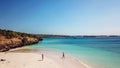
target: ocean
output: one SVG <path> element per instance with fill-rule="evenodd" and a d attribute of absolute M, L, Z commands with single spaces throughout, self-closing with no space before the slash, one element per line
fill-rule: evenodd
<path fill-rule="evenodd" d="M 87 38 L 81 37 L 79 38 L 44 38 L 43 41 L 41 41 L 37 44 L 32 45 L 31 47 L 33 47 L 39 49 L 39 48 L 57 51 L 60 52 L 65 52 L 65 54 L 67 54 L 71 55 L 75 57 L 79 60 L 88 65 L 89 65 L 89 68 L 120 68 L 120 39 L 119 37 L 115 37 L 109 38 L 110 37 L 104 38 L 95 38 L 89 37 Z"/>

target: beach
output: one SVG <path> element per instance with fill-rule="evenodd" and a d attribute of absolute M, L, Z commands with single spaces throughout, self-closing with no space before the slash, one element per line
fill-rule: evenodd
<path fill-rule="evenodd" d="M 0 0 L 0 68 L 120 68 L 120 18 L 120 0 Z"/>
<path fill-rule="evenodd" d="M 78 39 L 64 38 L 43 38 L 45 39 L 37 44 L 35 44 L 28 46 L 21 47 L 13 49 L 12 49 L 6 52 L 0 52 L 0 68 L 118 68 L 120 67 L 119 63 L 120 63 L 119 57 L 120 59 L 120 53 L 119 44 L 120 44 L 117 38 L 106 38 L 102 39 L 90 38 L 82 38 Z M 42 54 L 44 54 L 44 59 L 42 62 Z M 65 58 L 62 58 L 63 54 L 64 51 L 64 54 Z M 110 42 L 114 40 L 116 40 L 116 42 Z M 107 43 L 106 41 L 107 39 Z"/>
<path fill-rule="evenodd" d="M 87 67 L 83 64 L 81 63 L 76 59 L 67 55 L 65 55 L 65 58 L 61 58 L 62 56 L 62 52 L 61 54 L 59 53 L 44 51 L 40 51 L 39 53 L 31 52 L 27 52 L 21 51 L 23 52 L 17 51 L 16 52 L 14 51 L 9 52 L 11 51 L 8 52 L 4 52 L 0 53 L 0 59 L 3 59 L 3 61 L 0 61 L 0 68 L 89 68 Z M 44 53 L 44 59 L 42 62 L 42 59 L 41 54 Z M 19 47 L 18 49 L 20 49 Z"/>

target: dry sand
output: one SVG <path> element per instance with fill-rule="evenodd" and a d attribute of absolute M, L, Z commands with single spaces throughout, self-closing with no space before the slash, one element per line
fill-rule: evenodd
<path fill-rule="evenodd" d="M 9 52 L 5 53 L 4 51 L 4 53 L 0 53 L 0 59 L 5 59 L 5 61 L 0 61 L 0 68 L 90 68 L 90 67 L 81 62 L 80 62 L 76 59 L 69 56 L 65 55 L 65 58 L 63 59 L 61 58 L 61 54 L 59 53 L 50 52 L 44 51 L 42 51 L 38 53 L 35 53 L 31 52 L 33 53 L 25 52 Z M 42 62 L 41 58 L 41 54 L 44 53 L 44 59 Z"/>

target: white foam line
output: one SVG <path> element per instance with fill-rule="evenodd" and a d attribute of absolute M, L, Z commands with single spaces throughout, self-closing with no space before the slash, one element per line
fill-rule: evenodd
<path fill-rule="evenodd" d="M 79 62 L 87 68 L 92 68 L 90 66 L 79 60 Z"/>
<path fill-rule="evenodd" d="M 86 64 L 79 59 L 78 59 L 74 57 L 73 58 L 77 60 L 79 61 L 77 62 L 79 62 L 87 68 L 92 68 L 92 67 Z"/>

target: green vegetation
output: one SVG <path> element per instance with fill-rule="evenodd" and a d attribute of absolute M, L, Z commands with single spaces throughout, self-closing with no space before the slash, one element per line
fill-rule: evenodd
<path fill-rule="evenodd" d="M 13 31 L 9 30 L 4 30 L 0 29 L 0 35 L 7 36 L 5 37 L 9 39 L 12 38 L 25 37 L 37 38 L 40 39 L 42 37 L 39 35 L 31 34 L 18 32 Z"/>

